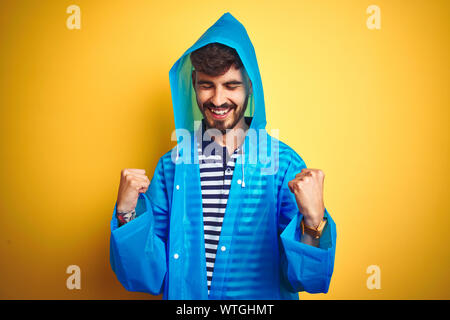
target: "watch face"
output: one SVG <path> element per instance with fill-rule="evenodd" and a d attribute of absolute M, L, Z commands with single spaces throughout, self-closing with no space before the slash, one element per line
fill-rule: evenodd
<path fill-rule="evenodd" d="M 319 232 L 310 229 L 306 229 L 306 232 L 314 238 L 317 238 L 319 234 L 317 233 Z"/>

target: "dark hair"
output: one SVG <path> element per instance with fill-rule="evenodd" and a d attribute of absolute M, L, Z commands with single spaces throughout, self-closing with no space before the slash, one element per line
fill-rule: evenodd
<path fill-rule="evenodd" d="M 204 46 L 194 51 L 190 55 L 190 57 L 192 64 L 197 71 L 204 73 L 210 76 L 218 76 L 227 72 L 233 64 L 237 70 L 244 66 L 241 60 L 235 49 L 220 43 L 215 42 Z"/>

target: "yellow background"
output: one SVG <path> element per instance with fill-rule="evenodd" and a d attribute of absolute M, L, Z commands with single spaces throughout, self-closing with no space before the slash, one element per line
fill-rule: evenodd
<path fill-rule="evenodd" d="M 449 60 L 450 1 L 232 1 L 10 1 L 0 3 L 0 299 L 84 299 L 153 298 L 148 294 L 127 292 L 117 281 L 109 265 L 109 223 L 117 195 L 121 168 L 145 168 L 151 177 L 159 157 L 173 146 L 170 135 L 174 127 L 168 73 L 171 66 L 223 13 L 229 12 L 244 24 L 255 48 L 264 86 L 269 134 L 271 129 L 280 129 L 280 139 L 294 148 L 311 168 L 321 168 L 325 173 L 325 204 L 336 222 L 338 235 L 334 273 L 328 295 L 300 293 L 300 299 L 449 299 L 450 276 L 449 229 Z M 72 3 L 81 7 L 81 30 L 66 29 L 67 8 Z M 66 269 L 71 263 L 81 267 L 81 290 L 68 290 Z M 373 3 L 381 8 L 381 30 L 368 30 L 366 8 Z M 381 290 L 368 290 L 366 268 L 377 264 L 381 269 Z"/>

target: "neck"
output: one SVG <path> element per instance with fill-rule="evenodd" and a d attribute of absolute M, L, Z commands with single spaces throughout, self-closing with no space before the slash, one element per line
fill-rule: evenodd
<path fill-rule="evenodd" d="M 222 135 L 220 139 L 213 140 L 223 147 L 226 146 L 228 151 L 232 153 L 240 146 L 242 145 L 245 139 L 246 134 L 249 127 L 246 122 L 243 116 L 233 129 L 229 129 Z"/>

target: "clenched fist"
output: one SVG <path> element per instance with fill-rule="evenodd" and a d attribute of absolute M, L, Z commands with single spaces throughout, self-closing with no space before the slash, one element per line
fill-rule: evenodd
<path fill-rule="evenodd" d="M 123 169 L 121 172 L 121 176 L 118 194 L 117 203 L 117 211 L 126 212 L 130 211 L 136 208 L 138 198 L 140 193 L 145 193 L 149 186 L 150 182 L 149 178 L 145 174 L 145 169 Z"/>
<path fill-rule="evenodd" d="M 311 169 L 305 168 L 298 173 L 294 179 L 288 182 L 288 186 L 291 192 L 294 193 L 298 207 L 303 216 L 305 224 L 311 227 L 317 227 L 323 219 L 325 211 L 325 208 L 323 198 L 323 193 L 324 173 L 319 169 Z"/>

